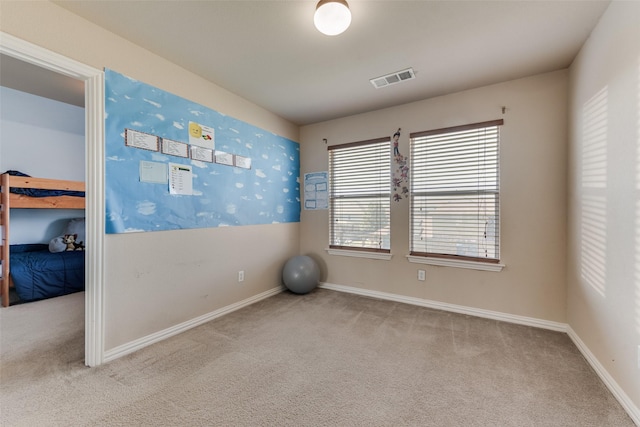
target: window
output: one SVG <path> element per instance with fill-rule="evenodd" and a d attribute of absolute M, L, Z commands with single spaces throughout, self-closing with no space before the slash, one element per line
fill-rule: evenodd
<path fill-rule="evenodd" d="M 329 155 L 330 192 L 329 196 L 330 212 L 330 248 L 390 253 L 390 137 L 328 147 Z"/>
<path fill-rule="evenodd" d="M 465 261 L 479 261 L 498 264 L 500 258 L 499 241 L 500 220 L 499 213 L 499 126 L 503 124 L 501 120 L 457 127 L 414 133 L 410 135 L 411 145 L 411 206 L 410 211 L 411 255 L 439 258 L 447 258 Z"/>

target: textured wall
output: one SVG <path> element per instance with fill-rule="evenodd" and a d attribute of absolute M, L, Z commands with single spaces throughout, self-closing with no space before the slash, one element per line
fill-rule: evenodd
<path fill-rule="evenodd" d="M 317 256 L 323 263 L 323 280 L 332 283 L 558 322 L 565 322 L 565 279 L 567 92 L 567 71 L 560 71 L 504 83 L 308 126 L 301 128 L 301 173 L 327 170 L 327 149 L 322 140 L 326 137 L 329 145 L 389 136 L 401 127 L 400 153 L 409 154 L 409 133 L 504 118 L 501 130 L 501 257 L 506 267 L 501 273 L 408 263 L 406 256 L 409 252 L 409 202 L 406 198 L 391 205 L 391 261 L 385 261 L 328 255 L 325 249 L 328 245 L 328 211 L 303 211 L 301 218 L 301 252 Z M 417 269 L 426 269 L 426 281 L 417 281 Z"/>
<path fill-rule="evenodd" d="M 256 226 L 226 227 L 146 233 L 106 235 L 104 252 L 105 280 L 104 287 L 105 351 L 112 349 L 261 293 L 279 285 L 281 268 L 289 257 L 299 252 L 299 223 Z M 298 141 L 298 128 L 285 120 L 183 69 L 179 66 L 145 50 L 49 2 L 3 2 L 0 6 L 0 30 L 98 69 L 111 68 L 126 75 L 294 141 Z M 237 284 L 237 272 L 240 268 L 245 271 L 245 281 Z"/>
<path fill-rule="evenodd" d="M 602 18 L 570 68 L 570 107 L 569 192 L 568 323 L 635 404 L 640 407 L 640 233 L 640 24 L 640 2 L 613 2 Z"/>

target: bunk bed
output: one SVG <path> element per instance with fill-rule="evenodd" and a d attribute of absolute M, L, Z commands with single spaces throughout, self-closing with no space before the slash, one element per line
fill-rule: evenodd
<path fill-rule="evenodd" d="M 26 301 L 46 298 L 84 290 L 84 251 L 50 252 L 47 244 L 10 245 L 10 215 L 12 209 L 85 209 L 84 193 L 85 185 L 81 182 L 30 177 L 18 172 L 10 171 L 0 175 L 0 226 L 1 230 L 0 261 L 2 265 L 0 280 L 0 290 L 3 308 L 9 306 L 9 288 L 14 286 L 21 300 Z"/>

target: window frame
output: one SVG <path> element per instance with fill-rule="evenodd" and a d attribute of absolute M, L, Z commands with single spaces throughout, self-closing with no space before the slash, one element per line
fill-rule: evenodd
<path fill-rule="evenodd" d="M 410 252 L 407 257 L 410 262 L 443 266 L 450 266 L 492 271 L 501 271 L 504 266 L 501 262 L 500 227 L 501 222 L 500 213 L 500 147 L 501 143 L 500 128 L 504 123 L 503 119 L 489 121 L 412 133 L 410 135 L 411 152 L 410 156 L 411 173 L 410 171 L 411 187 L 409 217 L 409 230 Z M 431 196 L 449 197 L 453 200 L 462 196 L 478 196 L 478 200 L 483 195 L 489 195 L 493 198 L 496 205 L 496 241 L 494 245 L 496 256 L 491 258 L 478 256 L 460 255 L 451 253 L 425 252 L 415 250 L 414 235 L 416 217 L 415 212 L 416 197 L 428 197 Z M 416 144 L 421 143 L 418 139 L 431 136 L 439 136 L 466 131 L 497 127 L 497 143 L 495 156 L 496 170 L 496 184 L 495 189 L 481 189 L 479 185 L 474 189 L 467 189 L 461 190 L 455 188 L 444 191 L 425 190 L 417 192 L 414 185 L 416 177 L 415 150 Z M 430 172 L 422 171 L 423 176 Z"/>
<path fill-rule="evenodd" d="M 391 179 L 390 175 L 391 165 L 391 137 L 383 137 L 374 139 L 343 144 L 328 146 L 329 176 L 329 245 L 326 249 L 329 254 L 347 256 L 387 260 L 391 258 L 391 232 L 390 228 L 391 212 Z M 381 226 L 385 221 L 388 225 L 388 248 L 383 246 L 378 248 L 355 245 L 336 244 L 334 221 L 337 215 L 335 207 L 338 200 L 377 199 L 384 199 L 387 205 L 384 209 L 387 213 L 385 220 L 380 222 Z M 378 152 L 385 153 L 381 160 L 377 161 L 376 165 L 384 164 L 388 165 L 380 173 L 380 178 L 376 185 L 385 185 L 386 191 L 375 193 L 370 191 L 356 192 L 349 194 L 336 195 L 334 186 L 336 182 L 336 171 L 333 156 L 341 150 L 351 150 L 360 147 L 378 145 L 385 144 Z M 380 238 L 382 243 L 382 232 Z"/>

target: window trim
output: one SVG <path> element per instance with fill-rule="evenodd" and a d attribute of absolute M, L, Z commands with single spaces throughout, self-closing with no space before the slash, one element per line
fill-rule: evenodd
<path fill-rule="evenodd" d="M 392 260 L 393 254 L 389 251 L 373 251 L 367 248 L 362 248 L 362 249 L 351 247 L 345 248 L 347 247 L 327 247 L 325 249 L 329 255 L 342 256 L 380 260 Z"/>
<path fill-rule="evenodd" d="M 406 256 L 407 260 L 411 263 L 423 264 L 446 267 L 452 267 L 477 270 L 485 271 L 498 272 L 502 271 L 507 266 L 499 261 L 497 263 L 482 261 L 477 261 L 479 258 L 473 258 L 473 261 L 461 258 L 459 259 L 434 257 L 410 254 Z"/>

